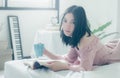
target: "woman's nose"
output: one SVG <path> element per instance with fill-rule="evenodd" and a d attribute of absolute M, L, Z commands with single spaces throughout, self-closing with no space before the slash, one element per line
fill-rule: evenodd
<path fill-rule="evenodd" d="M 67 22 L 69 23 L 66 23 L 66 26 L 71 26 L 71 23 Z"/>

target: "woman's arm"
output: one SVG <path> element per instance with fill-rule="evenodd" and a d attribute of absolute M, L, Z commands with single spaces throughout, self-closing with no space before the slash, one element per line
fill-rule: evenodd
<path fill-rule="evenodd" d="M 81 56 L 80 63 L 76 65 L 74 64 L 69 65 L 69 67 L 68 68 L 73 71 L 79 71 L 77 72 L 82 71 L 91 71 L 93 68 L 93 63 L 95 58 L 96 52 L 97 49 L 92 49 L 94 50 L 89 51 L 91 50 L 87 50 L 86 52 L 81 53 Z"/>
<path fill-rule="evenodd" d="M 69 71 L 70 70 L 77 72 L 82 71 L 86 71 L 85 68 L 81 67 L 81 65 L 69 65 L 68 69 L 69 67 Z"/>
<path fill-rule="evenodd" d="M 48 62 L 48 63 L 44 65 L 54 71 L 68 70 L 76 71 L 80 72 L 78 71 L 84 71 L 85 69 L 84 68 L 79 65 L 81 64 L 77 65 L 73 65 L 67 62 L 68 61 L 64 61 L 58 60 L 60 61 L 55 60 L 57 61 Z"/>
<path fill-rule="evenodd" d="M 85 48 L 87 49 L 83 51 L 85 52 L 81 52 L 81 55 L 80 60 L 76 61 L 78 58 L 77 59 L 78 55 L 74 49 L 70 49 L 72 50 L 67 54 L 65 58 L 66 62 L 56 61 L 48 63 L 47 66 L 48 67 L 54 71 L 65 70 L 80 71 L 89 71 L 93 69 L 93 64 L 95 57 L 97 51 L 99 47 L 97 46 L 99 45 L 96 41 L 96 39 L 93 44 L 92 44 L 87 48 Z M 53 56 L 54 58 L 54 55 Z"/>
<path fill-rule="evenodd" d="M 43 54 L 50 58 L 50 59 L 57 60 L 63 59 L 63 56 L 61 55 L 54 54 L 50 52 L 46 49 L 45 48 Z"/>
<path fill-rule="evenodd" d="M 73 62 L 78 63 L 80 62 L 76 61 L 78 57 L 77 53 L 74 48 L 71 48 L 69 52 L 67 54 L 63 55 L 58 55 L 48 51 L 49 50 L 45 49 L 44 50 L 43 54 L 52 59 L 59 60 L 64 60 L 70 63 L 75 63 Z"/>
<path fill-rule="evenodd" d="M 57 61 L 47 62 L 45 65 L 45 66 L 54 71 L 55 71 L 68 70 L 69 68 L 69 63 L 67 61 L 61 60 L 55 60 Z"/>
<path fill-rule="evenodd" d="M 71 48 L 69 53 L 64 56 L 60 56 L 60 59 L 62 58 L 63 60 L 57 60 L 59 61 L 55 60 L 57 61 L 48 62 L 45 66 L 46 66 L 52 70 L 54 71 L 67 70 L 78 71 L 78 68 L 80 70 L 84 68 L 80 68 L 80 59 L 78 59 L 78 56 L 74 48 Z M 58 57 L 56 55 L 54 56 L 55 55 L 50 53 L 50 55 L 48 51 L 45 52 L 52 57 L 53 59 L 53 57 L 56 58 Z"/>

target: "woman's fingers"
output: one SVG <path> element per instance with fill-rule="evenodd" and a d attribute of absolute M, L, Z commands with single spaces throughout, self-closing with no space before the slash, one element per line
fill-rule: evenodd
<path fill-rule="evenodd" d="M 56 61 L 50 61 L 46 63 L 45 66 L 49 67 L 49 68 L 53 66 L 54 65 Z"/>
<path fill-rule="evenodd" d="M 80 64 L 80 62 L 81 61 L 77 60 L 73 63 L 76 65 Z"/>
<path fill-rule="evenodd" d="M 47 64 L 51 64 L 56 62 L 54 61 L 51 61 L 47 62 Z"/>

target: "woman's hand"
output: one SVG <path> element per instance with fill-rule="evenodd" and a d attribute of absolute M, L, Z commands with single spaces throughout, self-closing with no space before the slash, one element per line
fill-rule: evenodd
<path fill-rule="evenodd" d="M 69 66 L 67 62 L 65 61 L 58 60 L 58 61 L 47 62 L 47 64 L 45 66 L 49 68 L 54 71 L 67 70 L 69 69 Z"/>
<path fill-rule="evenodd" d="M 71 70 L 77 72 L 81 71 L 85 71 L 85 69 L 79 65 L 70 65 L 69 68 Z"/>

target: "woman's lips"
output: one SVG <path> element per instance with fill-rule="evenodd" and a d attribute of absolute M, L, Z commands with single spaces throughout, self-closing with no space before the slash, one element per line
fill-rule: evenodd
<path fill-rule="evenodd" d="M 64 33 L 68 36 L 72 33 L 69 31 L 64 31 Z"/>
<path fill-rule="evenodd" d="M 65 30 L 65 32 L 70 33 L 70 31 Z"/>

